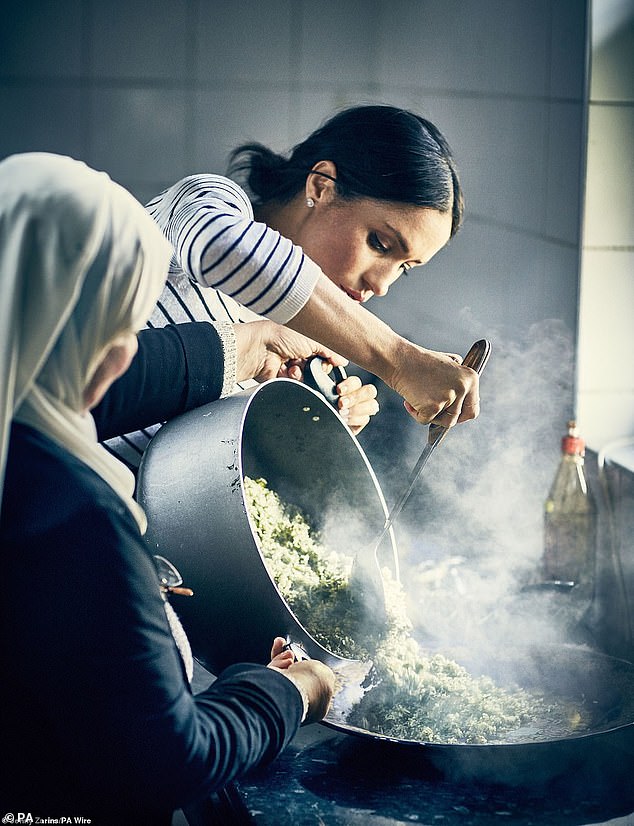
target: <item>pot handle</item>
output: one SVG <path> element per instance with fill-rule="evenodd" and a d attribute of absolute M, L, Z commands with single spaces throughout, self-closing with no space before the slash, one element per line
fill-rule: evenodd
<path fill-rule="evenodd" d="M 304 648 L 300 643 L 294 642 L 291 640 L 290 635 L 286 635 L 286 643 L 282 650 L 291 650 L 294 657 L 294 662 L 298 662 L 308 660 L 310 660 L 310 657 Z"/>
<path fill-rule="evenodd" d="M 329 402 L 336 408 L 338 403 L 339 396 L 336 390 L 336 385 L 348 377 L 344 368 L 339 366 L 334 366 L 330 374 L 323 371 L 322 364 L 325 360 L 318 356 L 313 356 L 307 362 L 304 371 L 303 379 L 305 384 L 321 393 L 325 398 Z"/>

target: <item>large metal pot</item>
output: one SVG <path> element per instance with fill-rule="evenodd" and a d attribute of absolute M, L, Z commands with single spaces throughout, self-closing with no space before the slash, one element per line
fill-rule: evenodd
<path fill-rule="evenodd" d="M 387 509 L 378 481 L 358 441 L 324 397 L 296 380 L 276 379 L 187 413 L 162 427 L 147 448 L 138 476 L 138 497 L 148 516 L 147 539 L 154 553 L 167 557 L 178 569 L 195 596 L 180 599 L 176 606 L 198 658 L 214 672 L 236 661 L 266 662 L 274 635 L 288 635 L 312 656 L 342 667 L 347 662 L 323 648 L 299 622 L 279 592 L 266 567 L 245 504 L 243 477 L 264 477 L 282 499 L 301 508 L 319 530 L 328 517 L 331 541 L 338 541 L 332 526 L 339 525 L 339 540 L 346 551 L 370 554 L 387 517 Z M 385 562 L 390 563 L 397 557 L 392 531 L 379 549 Z"/>

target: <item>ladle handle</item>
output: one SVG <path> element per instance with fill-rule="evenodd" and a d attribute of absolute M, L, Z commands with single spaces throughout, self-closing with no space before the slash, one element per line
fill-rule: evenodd
<path fill-rule="evenodd" d="M 462 361 L 462 365 L 470 368 L 481 374 L 489 358 L 491 350 L 491 343 L 486 339 L 481 339 L 474 343 Z M 448 428 L 442 425 L 430 423 L 428 430 L 428 444 L 438 444 L 444 437 L 448 431 Z"/>
<path fill-rule="evenodd" d="M 480 374 L 484 368 L 488 360 L 491 349 L 491 343 L 486 339 L 482 339 L 475 342 L 470 349 L 463 360 L 463 365 L 471 368 Z"/>
<path fill-rule="evenodd" d="M 344 368 L 339 366 L 333 366 L 331 373 L 326 373 L 323 369 L 322 364 L 326 361 L 319 356 L 313 356 L 307 362 L 304 371 L 304 383 L 313 389 L 319 392 L 335 407 L 337 407 L 339 396 L 336 390 L 337 385 L 342 381 L 347 378 L 347 374 Z"/>

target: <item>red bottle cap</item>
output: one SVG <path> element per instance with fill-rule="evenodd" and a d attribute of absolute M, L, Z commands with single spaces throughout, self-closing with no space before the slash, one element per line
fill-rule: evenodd
<path fill-rule="evenodd" d="M 568 421 L 568 434 L 562 438 L 561 447 L 563 453 L 569 455 L 576 455 L 585 456 L 585 441 L 579 435 L 575 421 Z"/>

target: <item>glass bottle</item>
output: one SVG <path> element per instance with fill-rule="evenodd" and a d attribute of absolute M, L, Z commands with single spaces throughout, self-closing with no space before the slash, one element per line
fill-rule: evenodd
<path fill-rule="evenodd" d="M 544 550 L 542 560 L 542 577 L 544 581 L 569 585 L 578 597 L 582 596 L 589 601 L 592 597 L 594 585 L 597 535 L 597 510 L 596 503 L 588 485 L 584 469 L 585 443 L 579 434 L 575 421 L 569 421 L 567 434 L 562 439 L 561 447 L 562 455 L 555 478 L 545 503 L 544 526 Z"/>

